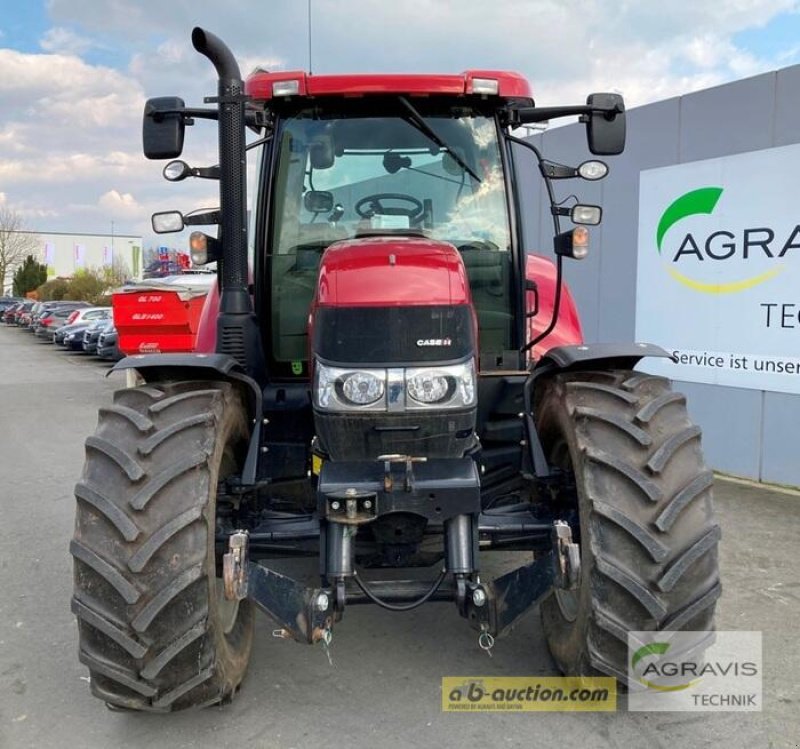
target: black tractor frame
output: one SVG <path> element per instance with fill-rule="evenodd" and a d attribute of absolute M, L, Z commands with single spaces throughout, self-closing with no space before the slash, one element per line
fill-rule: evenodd
<path fill-rule="evenodd" d="M 280 625 L 279 636 L 310 643 L 329 641 L 334 622 L 340 620 L 347 605 L 374 604 L 396 611 L 410 610 L 429 601 L 452 601 L 486 642 L 507 632 L 518 619 L 555 587 L 574 591 L 580 582 L 580 550 L 571 533 L 577 522 L 574 511 L 558 513 L 551 498 L 575 492 L 573 475 L 549 464 L 537 430 L 534 408 L 536 381 L 561 372 L 633 368 L 643 356 L 670 357 L 662 348 L 645 344 L 612 345 L 602 344 L 554 348 L 529 372 L 503 372 L 482 381 L 479 399 L 488 414 L 501 412 L 505 418 L 486 419 L 477 429 L 482 436 L 505 430 L 499 463 L 481 478 L 474 458 L 421 460 L 407 455 L 390 455 L 376 461 L 365 461 L 355 474 L 351 462 L 342 474 L 335 462 L 324 462 L 318 475 L 304 479 L 274 480 L 271 455 L 286 449 L 284 432 L 273 438 L 272 422 L 281 420 L 294 403 L 300 406 L 289 419 L 302 422 L 300 411 L 310 409 L 306 385 L 297 386 L 302 392 L 282 395 L 283 411 L 270 410 L 268 404 L 277 400 L 244 372 L 242 366 L 229 355 L 160 354 L 126 357 L 113 368 L 117 371 L 134 370 L 145 383 L 216 379 L 226 379 L 243 392 L 252 428 L 242 472 L 230 476 L 218 487 L 217 508 L 238 508 L 217 524 L 216 545 L 222 564 L 226 596 L 232 600 L 249 599 Z M 394 559 L 369 566 L 410 568 L 441 563 L 441 570 L 435 580 L 365 580 L 357 573 L 355 547 L 357 530 L 388 513 L 409 513 L 423 519 L 424 534 L 445 539 L 439 560 L 424 554 L 409 556 L 401 543 L 389 547 Z M 489 551 L 533 551 L 535 559 L 495 579 L 480 581 L 480 555 Z M 320 559 L 320 585 L 311 586 L 263 566 L 261 562 L 280 557 L 308 557 Z M 298 489 L 315 491 L 307 512 L 298 511 L 296 505 L 278 511 L 272 499 Z M 521 500 L 508 510 L 502 500 L 513 495 Z"/>

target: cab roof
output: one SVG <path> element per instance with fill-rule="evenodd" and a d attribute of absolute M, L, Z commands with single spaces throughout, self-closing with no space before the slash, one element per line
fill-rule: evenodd
<path fill-rule="evenodd" d="M 529 106 L 533 104 L 532 93 L 528 81 L 518 73 L 505 71 L 479 70 L 469 70 L 457 75 L 415 74 L 394 74 L 312 75 L 302 71 L 289 71 L 271 72 L 256 70 L 246 79 L 245 92 L 256 100 L 269 100 L 290 96 L 311 97 L 336 96 L 352 98 L 373 95 L 446 96 L 483 95 L 492 96 Z"/>

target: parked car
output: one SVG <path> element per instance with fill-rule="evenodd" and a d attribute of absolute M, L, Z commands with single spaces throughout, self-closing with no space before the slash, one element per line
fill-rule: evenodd
<path fill-rule="evenodd" d="M 22 303 L 18 310 L 15 313 L 14 325 L 25 327 L 30 323 L 30 312 L 35 303 L 35 300 L 30 300 Z"/>
<path fill-rule="evenodd" d="M 84 301 L 60 300 L 56 301 L 52 301 L 38 302 L 31 310 L 32 317 L 31 326 L 36 327 L 37 323 L 46 312 L 57 308 L 73 310 L 77 308 L 94 306 L 89 303 Z"/>
<path fill-rule="evenodd" d="M 113 319 L 109 319 L 99 320 L 92 323 L 85 329 L 82 343 L 83 351 L 88 354 L 97 354 L 98 340 L 102 332 L 113 326 Z"/>
<path fill-rule="evenodd" d="M 4 322 L 9 325 L 15 324 L 17 314 L 19 314 L 22 309 L 25 302 L 23 300 L 9 307 L 2 313 Z"/>
<path fill-rule="evenodd" d="M 38 302 L 31 308 L 31 324 L 28 326 L 30 331 L 35 334 L 40 326 L 40 321 L 46 314 L 59 306 L 59 302 L 47 301 L 49 302 Z"/>
<path fill-rule="evenodd" d="M 52 338 L 52 342 L 57 345 L 63 345 L 63 340 L 65 335 L 69 332 L 71 332 L 71 326 L 63 324 L 53 331 Z"/>
<path fill-rule="evenodd" d="M 60 305 L 58 302 L 51 302 L 35 301 L 31 308 L 28 312 L 22 314 L 20 320 L 23 327 L 27 327 L 32 332 L 41 316 L 48 310 Z"/>
<path fill-rule="evenodd" d="M 3 322 L 8 325 L 12 324 L 13 317 L 16 310 L 23 303 L 17 302 L 6 307 L 0 312 L 0 316 Z"/>
<path fill-rule="evenodd" d="M 24 301 L 21 297 L 0 297 L 0 315 L 4 313 L 8 309 L 13 306 Z"/>
<path fill-rule="evenodd" d="M 67 324 L 71 325 L 86 321 L 91 322 L 103 319 L 108 319 L 111 315 L 112 310 L 111 307 L 105 307 L 87 306 L 73 309 L 67 320 Z"/>
<path fill-rule="evenodd" d="M 37 301 L 32 307 L 29 313 L 30 315 L 30 322 L 27 327 L 32 333 L 41 315 L 45 309 L 45 302 Z"/>
<path fill-rule="evenodd" d="M 73 314 L 74 310 L 69 308 L 56 308 L 47 311 L 39 320 L 35 332 L 36 336 L 48 340 L 52 341 L 56 330 L 67 324 L 68 318 Z"/>
<path fill-rule="evenodd" d="M 93 322 L 85 321 L 72 324 L 65 325 L 56 332 L 58 339 L 53 338 L 55 342 L 70 350 L 77 351 L 82 351 L 83 337 L 85 332 Z"/>
<path fill-rule="evenodd" d="M 111 327 L 100 334 L 97 344 L 97 356 L 105 360 L 117 361 L 123 358 L 124 354 L 120 350 L 118 346 L 118 333 L 112 322 Z"/>
<path fill-rule="evenodd" d="M 66 317 L 57 328 L 74 325 L 82 323 L 90 324 L 95 321 L 108 319 L 111 315 L 111 308 L 107 307 L 87 307 L 78 309 L 62 308 L 58 308 L 52 312 L 57 313 L 62 317 L 66 312 Z M 50 338 L 56 343 L 63 343 L 64 335 L 56 336 L 59 331 L 58 328 Z"/>

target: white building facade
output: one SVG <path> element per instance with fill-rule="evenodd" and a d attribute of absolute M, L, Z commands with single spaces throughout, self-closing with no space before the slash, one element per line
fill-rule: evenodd
<path fill-rule="evenodd" d="M 81 269 L 100 269 L 104 267 L 116 267 L 131 279 L 141 279 L 143 270 L 142 247 L 142 237 L 134 235 L 111 234 L 84 234 L 49 232 L 25 232 L 35 238 L 38 250 L 33 253 L 37 260 L 47 266 L 49 279 L 60 277 L 68 278 Z M 11 288 L 13 269 L 9 269 L 8 276 L 5 280 L 5 286 Z"/>

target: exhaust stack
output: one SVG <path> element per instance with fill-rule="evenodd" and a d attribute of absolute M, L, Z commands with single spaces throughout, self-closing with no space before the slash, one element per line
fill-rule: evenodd
<path fill-rule="evenodd" d="M 208 58 L 215 67 L 218 77 L 218 124 L 220 179 L 221 237 L 223 247 L 221 267 L 221 289 L 220 310 L 217 327 L 217 351 L 232 356 L 244 367 L 248 374 L 259 380 L 263 379 L 264 360 L 261 340 L 248 289 L 247 226 L 246 205 L 245 112 L 246 97 L 239 67 L 230 49 L 216 35 L 196 26 L 192 32 L 192 42 L 195 49 Z"/>

